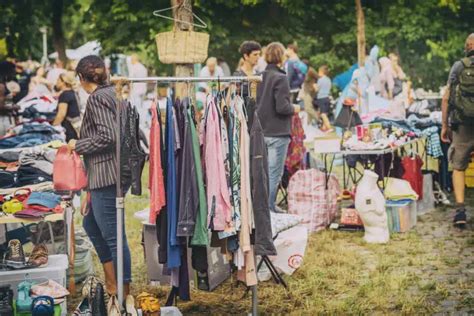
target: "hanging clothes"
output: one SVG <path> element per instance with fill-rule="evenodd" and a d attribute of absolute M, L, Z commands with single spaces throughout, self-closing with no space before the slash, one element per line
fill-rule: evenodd
<path fill-rule="evenodd" d="M 158 260 L 160 264 L 166 264 L 168 260 L 168 226 L 167 211 L 167 207 L 168 206 L 164 205 L 159 213 L 156 218 L 156 231 L 158 243 Z M 159 143 L 160 141 L 161 163 L 161 168 L 163 171 L 164 179 L 164 183 L 167 184 L 167 179 L 166 175 L 167 169 L 167 157 L 166 155 L 164 139 L 160 133 Z M 157 117 L 160 128 L 160 132 L 163 125 L 162 120 L 160 113 L 159 112 Z M 166 197 L 166 191 L 165 194 Z"/>
<path fill-rule="evenodd" d="M 157 216 L 160 212 L 160 211 L 166 203 L 164 181 L 161 157 L 161 146 L 162 141 L 161 134 L 161 125 L 158 116 L 157 106 L 154 102 L 151 107 L 150 149 L 149 178 L 150 200 L 150 208 L 149 223 L 155 223 Z"/>
<path fill-rule="evenodd" d="M 240 140 L 241 126 L 239 118 L 239 112 L 243 112 L 243 100 L 239 97 L 234 98 L 234 103 L 230 110 L 230 117 L 232 129 L 231 130 L 231 137 L 232 141 L 230 142 L 231 154 L 231 168 L 232 190 L 232 219 L 234 223 L 236 231 L 239 231 L 241 226 L 241 215 L 240 204 L 241 192 L 240 183 L 241 171 L 240 160 Z"/>
<path fill-rule="evenodd" d="M 177 200 L 176 157 L 176 150 L 180 148 L 176 117 L 174 109 L 172 105 L 171 99 L 168 99 L 166 113 L 166 128 L 165 132 L 166 138 L 167 162 L 167 186 L 166 190 L 168 235 L 168 245 L 167 254 L 168 258 L 167 265 L 170 269 L 179 267 L 181 264 L 180 256 L 181 258 L 180 247 L 176 236 L 177 228 L 177 219 L 178 215 Z"/>
<path fill-rule="evenodd" d="M 244 281 L 247 286 L 252 286 L 257 284 L 257 280 L 255 264 L 255 257 L 250 235 L 255 226 L 252 205 L 250 167 L 250 140 L 246 119 L 242 111 L 240 111 L 239 116 L 241 125 L 240 142 L 240 155 L 241 177 L 241 219 L 242 223 L 239 237 L 240 253 L 239 257 L 243 257 L 243 269 L 238 270 L 238 276 L 239 280 Z"/>
<path fill-rule="evenodd" d="M 263 131 L 257 112 L 255 112 L 252 126 L 250 134 L 250 158 L 251 162 L 250 169 L 252 192 L 253 209 L 255 218 L 255 253 L 258 255 L 278 255 L 273 242 L 270 212 L 268 201 L 269 189 L 268 161 L 267 152 Z"/>
<path fill-rule="evenodd" d="M 205 152 L 204 152 L 206 171 L 207 195 L 209 220 L 208 221 L 211 228 L 216 231 L 223 231 L 231 227 L 231 208 L 229 198 L 229 194 L 223 157 L 221 134 L 219 118 L 217 108 L 214 100 L 209 101 L 205 132 Z"/>
<path fill-rule="evenodd" d="M 184 127 L 183 134 L 183 143 L 181 159 L 181 168 L 180 178 L 183 180 L 180 182 L 179 195 L 179 206 L 178 219 L 177 236 L 184 237 L 192 237 L 194 233 L 197 212 L 199 205 L 199 196 L 197 178 L 196 168 L 193 150 L 193 141 L 191 131 L 191 124 L 195 124 L 187 113 L 187 99 L 183 101 L 183 106 L 182 110 L 186 113 L 183 116 Z"/>
<path fill-rule="evenodd" d="M 208 211 L 205 187 L 204 188 L 203 174 L 199 141 L 197 133 L 196 128 L 192 119 L 191 109 L 189 109 L 187 115 L 188 113 L 188 119 L 191 123 L 190 126 L 193 149 L 193 156 L 196 174 L 198 190 L 199 201 L 198 212 L 196 217 L 196 221 L 194 230 L 194 234 L 191 241 L 191 245 L 196 246 L 207 246 L 209 243 L 207 223 Z"/>

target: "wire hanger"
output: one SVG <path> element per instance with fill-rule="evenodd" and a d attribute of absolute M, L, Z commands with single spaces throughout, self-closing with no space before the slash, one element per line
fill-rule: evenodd
<path fill-rule="evenodd" d="M 184 0 L 183 3 L 167 8 L 153 11 L 153 15 L 159 17 L 176 22 L 191 25 L 200 28 L 204 28 L 205 30 L 208 26 L 205 22 L 194 13 L 188 8 L 184 6 L 184 10 L 185 10 L 193 15 L 193 17 L 201 24 L 193 23 L 192 23 L 171 17 L 161 14 L 162 12 L 171 11 L 182 6 L 189 0 Z"/>

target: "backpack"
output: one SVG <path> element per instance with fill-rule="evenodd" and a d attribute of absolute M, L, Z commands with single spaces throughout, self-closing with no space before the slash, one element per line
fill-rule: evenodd
<path fill-rule="evenodd" d="M 474 119 L 474 62 L 472 62 L 470 58 L 463 58 L 461 61 L 464 67 L 460 74 L 458 78 L 458 83 L 455 88 L 455 103 L 454 101 L 455 109 L 461 113 L 459 113 L 462 119 Z"/>
<path fill-rule="evenodd" d="M 305 78 L 308 68 L 306 64 L 299 60 L 290 63 L 293 69 L 293 78 L 291 78 L 291 80 L 292 86 L 296 86 L 301 87 L 305 79 Z"/>

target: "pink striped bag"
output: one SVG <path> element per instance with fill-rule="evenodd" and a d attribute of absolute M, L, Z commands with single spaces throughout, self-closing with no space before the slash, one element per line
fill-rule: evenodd
<path fill-rule="evenodd" d="M 310 169 L 308 170 L 300 170 L 293 175 L 289 181 L 288 194 L 288 212 L 291 214 L 296 214 L 302 217 L 307 226 L 310 231 L 318 231 L 323 229 L 333 222 L 336 216 L 337 208 L 337 199 L 340 193 L 340 187 L 337 179 L 334 175 L 330 175 L 328 183 L 328 189 L 325 188 L 325 173 L 316 169 Z"/>

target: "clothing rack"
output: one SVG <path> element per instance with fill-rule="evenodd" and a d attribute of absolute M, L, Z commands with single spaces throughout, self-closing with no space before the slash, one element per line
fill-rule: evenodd
<path fill-rule="evenodd" d="M 117 232 L 117 287 L 118 301 L 123 302 L 123 239 L 124 217 L 124 194 L 122 190 L 121 180 L 120 159 L 121 146 L 119 140 L 121 137 L 120 115 L 116 115 L 116 137 L 117 141 L 116 148 L 116 153 L 117 157 L 116 162 L 116 184 Z M 122 97 L 122 89 L 124 85 L 135 82 L 176 83 L 205 82 L 242 82 L 246 81 L 250 83 L 257 83 L 263 80 L 261 75 L 255 76 L 237 76 L 215 77 L 145 77 L 139 78 L 117 77 L 111 78 L 111 82 L 116 84 L 117 88 L 117 95 L 120 100 Z M 257 293 L 257 285 L 252 286 L 252 315 L 257 315 L 258 300 Z"/>

